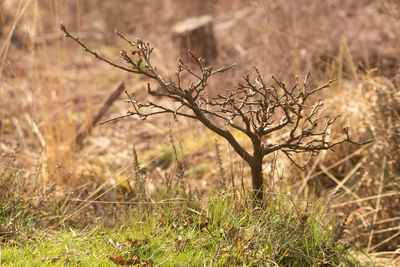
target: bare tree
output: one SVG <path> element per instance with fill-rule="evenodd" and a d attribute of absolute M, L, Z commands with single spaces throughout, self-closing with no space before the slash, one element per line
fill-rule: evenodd
<path fill-rule="evenodd" d="M 177 108 L 172 108 L 149 100 L 145 103 L 141 103 L 127 94 L 132 107 L 125 115 L 105 121 L 106 122 L 130 116 L 137 116 L 144 120 L 151 116 L 163 114 L 170 114 L 175 117 L 181 116 L 197 120 L 212 131 L 226 139 L 240 157 L 247 162 L 251 170 L 253 193 L 256 199 L 263 200 L 263 187 L 264 183 L 262 165 L 265 156 L 276 151 L 281 151 L 295 164 L 300 167 L 292 157 L 293 153 L 309 152 L 311 156 L 322 150 L 327 150 L 342 143 L 347 142 L 362 145 L 351 140 L 345 128 L 346 138 L 339 141 L 330 141 L 329 136 L 329 129 L 338 116 L 320 116 L 320 111 L 323 105 L 322 101 L 312 105 L 308 104 L 311 96 L 330 86 L 333 80 L 317 88 L 311 89 L 307 88 L 308 74 L 302 83 L 297 77 L 293 86 L 289 88 L 282 82 L 273 77 L 274 85 L 267 86 L 260 74 L 259 70 L 255 68 L 256 75 L 253 80 L 249 75 L 243 76 L 243 81 L 235 88 L 215 97 L 209 97 L 207 93 L 208 78 L 228 70 L 234 65 L 227 66 L 214 70 L 210 66 L 206 66 L 205 61 L 191 54 L 198 68 L 188 67 L 180 59 L 175 79 L 169 79 L 167 83 L 151 63 L 150 58 L 153 49 L 149 44 L 137 39 L 135 43 L 130 41 L 117 31 L 116 34 L 129 43 L 132 50 L 119 52 L 129 67 L 122 66 L 107 59 L 90 49 L 76 37 L 72 36 L 62 24 L 60 27 L 67 37 L 72 39 L 97 58 L 115 67 L 125 71 L 147 76 L 161 85 L 162 91 L 153 90 L 148 84 L 148 94 L 152 96 L 163 97 L 179 104 Z M 243 133 L 252 141 L 252 151 L 247 151 L 232 134 L 230 129 L 235 129 Z M 271 143 L 266 138 L 273 133 L 278 133 L 282 137 L 275 143 Z M 184 86 L 183 75 L 188 75 L 194 80 L 189 85 Z"/>

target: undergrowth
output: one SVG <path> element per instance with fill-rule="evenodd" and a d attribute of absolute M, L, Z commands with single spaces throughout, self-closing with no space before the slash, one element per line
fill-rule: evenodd
<path fill-rule="evenodd" d="M 66 221 L 54 231 L 54 221 L 43 218 L 53 218 L 54 212 L 44 213 L 45 207 L 41 207 L 42 213 L 35 212 L 30 201 L 20 197 L 22 191 L 21 187 L 13 187 L 14 195 L 2 193 L 0 244 L 0 266 L 39 266 L 63 266 L 67 265 L 92 266 L 109 266 L 113 263 L 118 265 L 161 266 L 180 266 L 184 265 L 197 266 L 354 266 L 360 265 L 355 256 L 356 249 L 352 244 L 341 242 L 346 224 L 336 222 L 320 212 L 318 204 L 304 203 L 295 203 L 283 185 L 280 192 L 267 194 L 265 201 L 256 205 L 250 191 L 234 189 L 215 191 L 206 195 L 196 194 L 180 185 L 180 190 L 171 190 L 173 198 L 156 201 L 126 201 L 116 207 L 124 212 L 118 223 L 111 227 L 99 224 L 82 225 L 76 227 Z M 2 191 L 7 183 L 18 181 L 15 171 L 2 173 L 1 179 Z M 37 221 L 39 213 L 41 224 L 28 222 Z M 95 205 L 107 204 L 100 201 Z M 17 203 L 15 197 L 19 199 Z"/>
<path fill-rule="evenodd" d="M 40 187 L 33 185 L 37 183 L 36 177 L 37 177 L 36 173 L 27 172 L 22 169 L 17 167 L 17 163 L 16 154 L 10 154 L 4 153 L 1 155 L 0 168 L 0 230 L 4 232 L 4 228 L 14 229 L 18 225 L 25 225 L 33 221 L 33 216 L 35 216 L 37 221 L 39 220 L 40 214 L 38 214 L 37 209 L 40 205 L 40 197 L 41 193 L 47 193 L 40 188 Z M 37 195 L 36 199 L 31 198 L 32 195 Z"/>

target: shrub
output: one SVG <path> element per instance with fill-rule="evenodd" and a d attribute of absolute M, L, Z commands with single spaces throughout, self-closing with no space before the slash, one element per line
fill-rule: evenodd
<path fill-rule="evenodd" d="M 215 70 L 210 66 L 206 66 L 206 61 L 191 54 L 198 68 L 188 66 L 180 59 L 175 81 L 171 79 L 167 82 L 157 71 L 150 60 L 153 49 L 149 44 L 138 39 L 134 43 L 118 32 L 116 33 L 130 44 L 132 50 L 128 52 L 122 49 L 121 56 L 130 67 L 117 64 L 101 56 L 96 52 L 90 49 L 76 37 L 72 36 L 62 24 L 60 27 L 67 37 L 72 39 L 97 58 L 115 67 L 128 72 L 146 76 L 161 85 L 162 91 L 153 90 L 148 83 L 148 95 L 166 98 L 179 104 L 176 109 L 150 100 L 145 103 L 141 103 L 126 93 L 133 108 L 124 115 L 111 120 L 133 116 L 137 116 L 144 120 L 155 115 L 168 114 L 190 118 L 200 122 L 209 129 L 227 140 L 239 156 L 248 164 L 251 169 L 253 192 L 256 199 L 263 199 L 263 178 L 262 163 L 265 156 L 276 151 L 281 151 L 294 163 L 300 167 L 291 157 L 293 153 L 300 153 L 307 152 L 312 156 L 322 150 L 328 150 L 339 144 L 346 142 L 357 143 L 351 140 L 346 129 L 346 138 L 336 142 L 329 140 L 329 129 L 338 116 L 320 116 L 319 113 L 323 105 L 322 101 L 310 106 L 311 97 L 329 86 L 333 81 L 314 89 L 309 89 L 307 83 L 309 75 L 301 82 L 297 77 L 295 84 L 289 88 L 282 82 L 273 77 L 275 84 L 267 86 L 256 67 L 256 79 L 251 79 L 249 75 L 244 76 L 244 81 L 232 90 L 227 90 L 225 94 L 210 98 L 207 92 L 208 78 L 228 70 L 234 65 L 224 66 Z M 252 144 L 252 152 L 250 152 L 234 138 L 230 130 L 232 128 L 241 132 L 249 138 Z M 277 142 L 270 142 L 266 140 L 272 133 L 278 133 L 282 138 Z M 185 83 L 184 76 L 188 76 L 192 79 L 189 84 Z"/>

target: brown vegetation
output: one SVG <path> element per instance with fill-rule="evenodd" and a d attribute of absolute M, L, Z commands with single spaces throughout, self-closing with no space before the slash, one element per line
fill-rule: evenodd
<path fill-rule="evenodd" d="M 310 88 L 334 78 L 338 81 L 322 94 L 327 114 L 341 114 L 331 132 L 332 141 L 339 141 L 346 137 L 341 130 L 348 125 L 355 140 L 374 139 L 374 143 L 361 148 L 350 144 L 336 147 L 335 151 L 322 153 L 309 164 L 306 172 L 302 172 L 278 153 L 264 160 L 263 171 L 271 182 L 271 189 L 275 190 L 284 178 L 291 178 L 293 185 L 291 193 L 299 198 L 321 196 L 329 203 L 329 210 L 340 216 L 348 217 L 348 237 L 360 236 L 359 244 L 371 251 L 397 249 L 399 245 L 399 149 L 398 145 L 399 81 L 400 27 L 397 1 L 318 1 L 314 0 L 273 2 L 255 1 L 208 1 L 200 10 L 182 3 L 187 1 L 55 1 L 21 1 L 20 5 L 12 6 L 8 0 L 1 2 L 0 27 L 0 154 L 17 156 L 12 168 L 17 168 L 24 178 L 35 179 L 39 185 L 55 184 L 49 197 L 62 200 L 70 190 L 86 187 L 86 195 L 93 199 L 102 193 L 90 194 L 96 187 L 113 201 L 125 197 L 132 177 L 132 154 L 129 148 L 135 145 L 147 176 L 147 193 L 153 197 L 164 186 L 167 174 L 176 168 L 168 140 L 171 130 L 175 139 L 177 154 L 184 163 L 186 180 L 200 191 L 218 185 L 221 169 L 215 164 L 217 155 L 213 140 L 218 140 L 223 171 L 237 184 L 243 179 L 247 185 L 250 176 L 240 157 L 234 155 L 226 143 L 199 125 L 184 118 L 177 123 L 165 117 L 155 118 L 143 123 L 132 119 L 94 127 L 90 135 L 84 140 L 82 149 L 78 151 L 75 140 L 81 126 L 93 120 L 117 84 L 123 80 L 129 93 L 134 92 L 137 99 L 146 100 L 146 79 L 134 76 L 125 77 L 120 72 L 102 64 L 62 38 L 57 24 L 64 22 L 75 35 L 79 35 L 89 47 L 110 58 L 118 60 L 118 48 L 126 45 L 112 34 L 115 27 L 132 39 L 139 37 L 149 41 L 156 48 L 153 53 L 153 63 L 166 78 L 173 75 L 179 50 L 173 39 L 171 27 L 188 16 L 210 14 L 214 17 L 214 26 L 218 55 L 215 65 L 220 66 L 236 62 L 237 67 L 209 82 L 208 88 L 216 95 L 221 93 L 220 89 L 235 88 L 242 75 L 251 72 L 254 66 L 258 67 L 262 77 L 275 76 L 292 84 L 294 75 L 303 76 L 311 70 L 312 76 Z M 123 114 L 130 106 L 122 101 L 129 99 L 124 95 L 114 102 L 104 119 Z M 239 132 L 232 132 L 233 136 L 251 147 Z M 2 157 L 2 172 L 12 165 Z M 35 195 L 40 194 L 34 189 L 20 194 Z M 278 141 L 281 136 L 271 136 L 271 141 Z M 165 104 L 164 100 L 157 98 L 157 104 Z M 159 89 L 157 83 L 151 83 L 152 88 Z M 295 160 L 307 160 L 298 155 Z M 29 8 L 23 9 L 26 2 Z"/>

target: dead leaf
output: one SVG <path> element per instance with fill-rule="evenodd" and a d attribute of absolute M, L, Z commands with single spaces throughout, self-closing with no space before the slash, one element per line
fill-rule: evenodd
<path fill-rule="evenodd" d="M 125 259 L 120 255 L 115 257 L 109 256 L 109 259 L 113 262 L 118 265 L 133 265 L 148 266 L 153 264 L 153 262 L 151 259 L 147 260 L 141 260 L 141 257 L 139 256 L 134 257 L 129 259 Z"/>
<path fill-rule="evenodd" d="M 138 264 L 139 262 L 136 262 L 137 257 L 129 259 L 125 259 L 120 255 L 116 257 L 109 256 L 109 259 L 113 262 L 118 265 L 129 265 Z M 139 260 L 140 262 L 140 257 L 139 256 Z"/>
<path fill-rule="evenodd" d="M 131 240 L 133 239 L 127 238 L 127 240 L 131 246 L 132 247 L 136 247 L 136 246 L 139 242 L 139 240 L 137 239 Z"/>

